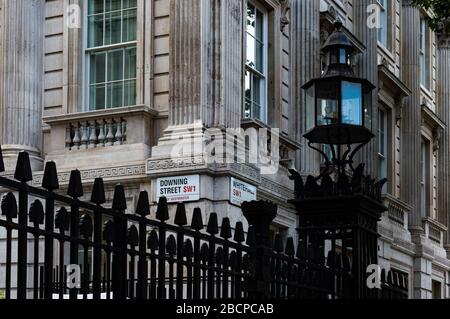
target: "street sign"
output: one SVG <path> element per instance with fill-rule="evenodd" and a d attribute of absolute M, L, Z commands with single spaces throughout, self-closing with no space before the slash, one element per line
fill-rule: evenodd
<path fill-rule="evenodd" d="M 244 202 L 249 201 L 256 201 L 257 188 L 253 185 L 244 182 L 234 178 L 231 178 L 230 185 L 230 200 L 231 204 L 239 206 Z"/>
<path fill-rule="evenodd" d="M 156 190 L 156 196 L 158 200 L 161 197 L 166 197 L 168 203 L 176 203 L 183 202 L 196 201 L 200 199 L 200 179 L 199 175 L 193 175 L 189 176 L 180 176 L 159 178 L 157 181 Z"/>

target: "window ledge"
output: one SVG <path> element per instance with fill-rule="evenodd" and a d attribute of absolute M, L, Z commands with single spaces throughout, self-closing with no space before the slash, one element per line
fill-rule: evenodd
<path fill-rule="evenodd" d="M 434 111 L 429 108 L 426 104 L 422 104 L 421 111 L 422 109 L 422 115 L 425 122 L 426 123 L 434 130 L 439 128 L 443 130 L 447 127 L 445 123 L 436 115 Z"/>
<path fill-rule="evenodd" d="M 140 115 L 150 117 L 156 117 L 158 114 L 158 112 L 145 105 L 138 105 L 134 106 L 108 109 L 101 110 L 75 113 L 59 115 L 55 116 L 44 117 L 43 122 L 51 126 L 56 125 L 66 124 L 75 121 L 73 120 L 82 121 L 97 120 L 97 119 L 123 116 L 124 117 L 128 117 L 132 115 Z"/>
<path fill-rule="evenodd" d="M 431 101 L 433 101 L 433 96 L 431 90 L 426 87 L 422 84 L 420 84 L 421 93 L 427 98 Z"/>
<path fill-rule="evenodd" d="M 388 58 L 389 62 L 396 64 L 395 63 L 395 58 L 393 52 L 384 46 L 384 44 L 379 41 L 378 42 L 378 48 L 381 53 L 382 54 Z"/>
<path fill-rule="evenodd" d="M 445 225 L 434 219 L 430 217 L 426 217 L 422 219 L 423 222 L 431 225 L 443 232 L 446 232 L 448 229 Z"/>
<path fill-rule="evenodd" d="M 442 245 L 444 237 L 444 233 L 449 229 L 446 226 L 434 219 L 430 217 L 426 217 L 422 219 L 424 230 L 425 228 L 425 234 L 427 238 L 439 245 Z"/>
<path fill-rule="evenodd" d="M 402 82 L 400 78 L 395 75 L 392 71 L 390 71 L 388 67 L 382 64 L 378 66 L 379 79 L 383 84 L 383 88 L 388 88 L 394 93 L 396 97 L 403 98 L 408 96 L 412 94 L 412 91 Z"/>

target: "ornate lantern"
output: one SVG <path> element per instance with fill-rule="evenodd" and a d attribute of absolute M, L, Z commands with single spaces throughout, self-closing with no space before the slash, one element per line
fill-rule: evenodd
<path fill-rule="evenodd" d="M 342 30 L 342 22 L 338 21 L 335 24 L 336 29 L 323 46 L 322 51 L 327 60 L 327 67 L 322 77 L 312 80 L 303 86 L 307 94 L 306 108 L 307 112 L 307 132 L 304 136 L 309 142 L 310 147 L 320 152 L 327 159 L 327 166 L 331 163 L 340 167 L 353 162 L 352 160 L 357 151 L 370 141 L 374 136 L 372 132 L 372 92 L 375 86 L 367 80 L 356 77 L 352 66 L 352 60 L 358 51 L 356 46 Z M 330 145 L 334 157 L 330 160 L 324 152 L 312 146 L 314 143 Z M 340 155 L 342 146 L 348 146 L 343 159 Z M 355 144 L 362 144 L 351 153 L 351 147 Z"/>

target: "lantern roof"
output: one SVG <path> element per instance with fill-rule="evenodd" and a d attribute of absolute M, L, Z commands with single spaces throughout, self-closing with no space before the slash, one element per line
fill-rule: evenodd
<path fill-rule="evenodd" d="M 303 84 L 302 89 L 306 90 L 308 89 L 315 84 L 322 83 L 338 83 L 344 81 L 354 82 L 363 84 L 366 89 L 369 90 L 373 90 L 376 88 L 371 82 L 366 79 L 345 75 L 331 75 L 329 76 L 313 79 L 308 82 L 304 85 Z"/>
<path fill-rule="evenodd" d="M 335 48 L 344 48 L 348 49 L 350 53 L 354 54 L 359 52 L 357 43 L 350 39 L 344 31 L 343 28 L 343 24 L 340 20 L 336 20 L 334 24 L 335 30 L 328 38 L 322 48 L 322 52 L 327 52 Z"/>

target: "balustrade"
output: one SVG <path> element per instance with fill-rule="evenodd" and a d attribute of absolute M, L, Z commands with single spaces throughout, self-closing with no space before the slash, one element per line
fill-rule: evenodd
<path fill-rule="evenodd" d="M 123 145 L 127 143 L 127 121 L 122 118 L 109 118 L 107 119 L 91 120 L 80 122 L 73 122 L 68 124 L 66 131 L 66 148 L 73 150 L 79 150 L 90 149 Z"/>

